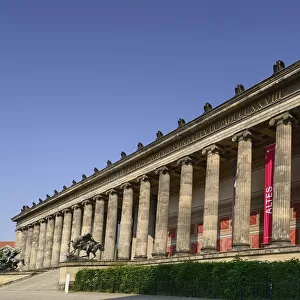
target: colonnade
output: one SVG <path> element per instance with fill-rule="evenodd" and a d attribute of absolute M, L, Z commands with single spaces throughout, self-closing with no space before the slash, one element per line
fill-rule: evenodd
<path fill-rule="evenodd" d="M 16 247 L 21 248 L 23 257 L 27 268 L 33 269 L 57 267 L 60 261 L 64 261 L 70 249 L 69 241 L 80 235 L 91 233 L 96 241 L 104 242 L 103 260 L 130 260 L 133 246 L 136 259 L 147 259 L 151 192 L 151 180 L 149 175 L 145 174 L 137 178 L 139 189 L 136 235 L 133 244 L 133 223 L 134 209 L 133 202 L 134 193 L 132 184 L 127 182 L 113 189 L 65 209 L 18 230 L 16 237 Z M 276 153 L 274 173 L 273 226 L 271 246 L 276 245 L 284 246 L 290 244 L 289 232 L 290 228 L 291 164 L 292 136 L 292 116 L 287 112 L 270 120 L 270 125 L 276 126 Z M 252 143 L 253 136 L 250 129 L 239 132 L 232 137 L 232 141 L 237 143 L 237 164 L 236 177 L 235 204 L 233 220 L 232 247 L 237 250 L 250 248 L 250 228 L 249 223 L 251 199 Z M 206 156 L 207 163 L 205 185 L 203 219 L 203 245 L 202 250 L 206 252 L 217 252 L 217 246 L 220 159 L 223 150 L 216 143 L 203 149 L 202 154 Z M 176 255 L 186 255 L 190 253 L 190 228 L 191 222 L 194 162 L 191 157 L 187 156 L 177 160 L 181 169 L 178 212 L 176 244 Z M 167 252 L 169 208 L 171 175 L 168 166 L 162 166 L 155 171 L 158 181 L 157 203 L 155 229 L 152 254 L 153 258 L 165 257 Z M 120 223 L 118 253 L 116 258 L 116 247 L 119 200 L 122 204 Z M 107 215 L 105 223 L 105 202 L 107 202 Z"/>

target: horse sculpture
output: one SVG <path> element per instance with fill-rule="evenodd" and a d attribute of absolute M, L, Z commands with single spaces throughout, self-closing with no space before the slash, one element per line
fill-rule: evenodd
<path fill-rule="evenodd" d="M 94 256 L 92 257 L 95 258 L 96 256 L 96 252 L 99 250 L 104 252 L 104 248 L 101 243 L 95 241 L 90 233 L 87 233 L 86 235 L 80 236 L 69 242 L 69 245 L 72 244 L 73 250 L 66 256 L 70 259 L 72 256 L 74 259 L 74 255 L 77 250 L 80 251 L 82 250 L 86 252 L 86 255 L 82 256 L 83 257 L 88 257 L 89 259 L 91 252 Z"/>

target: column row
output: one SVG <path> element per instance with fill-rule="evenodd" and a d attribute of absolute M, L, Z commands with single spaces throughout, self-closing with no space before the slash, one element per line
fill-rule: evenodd
<path fill-rule="evenodd" d="M 139 194 L 135 245 L 133 245 L 133 186 L 129 183 L 125 183 L 119 187 L 123 193 L 122 206 L 119 230 L 118 226 L 118 213 L 119 193 L 117 189 L 111 189 L 105 194 L 108 198 L 106 223 L 104 215 L 105 205 L 104 195 L 98 195 L 92 200 L 86 200 L 80 205 L 75 205 L 68 209 L 34 223 L 17 234 L 16 240 L 18 247 L 23 248 L 23 257 L 28 268 L 46 268 L 58 266 L 59 261 L 64 261 L 70 249 L 70 241 L 81 235 L 91 233 L 96 241 L 102 242 L 105 231 L 104 253 L 102 259 L 107 260 L 115 260 L 116 254 L 117 235 L 119 231 L 117 258 L 121 260 L 130 260 L 133 246 L 136 259 L 146 259 L 149 255 L 148 242 L 151 195 L 151 184 L 148 175 L 143 175 L 137 179 L 139 186 Z M 289 244 L 289 216 L 291 185 L 291 156 L 292 134 L 292 117 L 288 112 L 270 120 L 270 125 L 276 125 L 276 153 L 274 175 L 273 224 L 272 244 L 284 245 Z M 250 247 L 249 222 L 251 199 L 252 145 L 252 135 L 248 129 L 233 136 L 232 140 L 238 143 L 236 176 L 235 181 L 235 197 L 233 221 L 233 248 L 238 250 Z M 220 165 L 221 148 L 216 145 L 212 145 L 203 149 L 202 154 L 206 156 L 206 171 L 203 218 L 203 251 L 210 252 L 217 251 L 218 212 Z M 189 157 L 184 157 L 177 162 L 181 169 L 177 226 L 176 247 L 177 256 L 190 253 L 190 230 L 192 206 L 193 178 L 193 160 Z M 166 256 L 167 248 L 170 190 L 170 170 L 164 166 L 154 171 L 159 177 L 154 241 L 152 253 L 153 258 Z"/>

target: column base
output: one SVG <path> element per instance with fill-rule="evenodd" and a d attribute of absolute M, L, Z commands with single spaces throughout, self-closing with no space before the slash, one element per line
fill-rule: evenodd
<path fill-rule="evenodd" d="M 134 260 L 147 260 L 147 256 L 145 255 L 136 255 L 134 258 Z"/>
<path fill-rule="evenodd" d="M 118 257 L 117 260 L 120 261 L 130 261 L 130 258 L 127 257 L 127 258 Z"/>
<path fill-rule="evenodd" d="M 167 257 L 167 253 L 165 252 L 155 252 L 157 253 L 152 253 L 152 258 L 155 259 L 166 258 Z"/>
<path fill-rule="evenodd" d="M 205 248 L 201 248 L 201 253 L 203 251 L 205 253 L 214 253 L 218 252 L 217 248 L 211 247 L 203 247 Z"/>
<path fill-rule="evenodd" d="M 174 256 L 178 257 L 185 256 L 189 256 L 190 254 L 190 250 L 180 250 L 176 251 L 176 252 Z"/>
<path fill-rule="evenodd" d="M 267 246 L 266 244 L 265 248 L 269 248 L 282 247 L 290 247 L 295 245 L 292 245 L 290 240 L 271 240 L 270 244 Z"/>
<path fill-rule="evenodd" d="M 246 244 L 246 243 L 244 244 L 233 244 L 232 247 L 232 251 L 238 251 L 249 250 L 250 248 L 250 244 Z"/>

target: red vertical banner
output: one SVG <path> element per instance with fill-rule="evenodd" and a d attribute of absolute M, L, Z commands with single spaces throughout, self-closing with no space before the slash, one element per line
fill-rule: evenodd
<path fill-rule="evenodd" d="M 272 236 L 272 219 L 273 197 L 273 182 L 274 172 L 275 150 L 275 144 L 266 147 L 265 158 L 265 174 L 264 197 L 264 233 L 263 238 L 264 244 L 270 244 L 270 243 Z"/>

